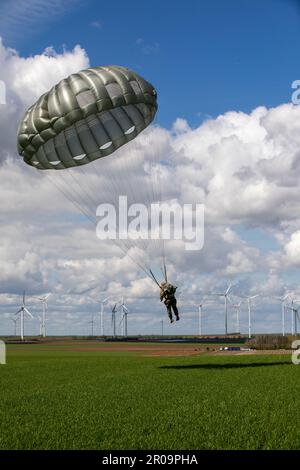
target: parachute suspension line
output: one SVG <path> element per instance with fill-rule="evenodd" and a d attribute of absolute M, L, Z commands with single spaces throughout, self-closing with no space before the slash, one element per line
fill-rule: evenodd
<path fill-rule="evenodd" d="M 99 193 L 99 187 L 98 185 L 96 186 L 93 180 L 91 180 L 90 176 L 92 175 L 85 170 L 85 166 L 81 166 L 77 169 L 84 175 L 84 178 L 82 178 L 83 181 L 87 181 L 86 185 L 88 188 L 85 192 L 89 194 L 92 189 L 95 194 Z M 89 198 L 90 198 L 94 205 L 93 209 L 96 213 L 97 206 L 103 201 L 98 201 L 96 202 L 93 197 L 90 194 Z M 105 189 L 105 191 L 110 192 L 106 190 L 108 190 L 108 186 L 106 182 L 106 177 L 101 183 L 101 187 Z M 100 162 L 98 162 L 98 165 L 100 165 Z M 105 202 L 109 202 L 106 199 Z"/>
<path fill-rule="evenodd" d="M 161 174 L 160 161 L 159 163 L 158 160 L 155 162 L 157 166 L 155 173 L 154 171 L 155 182 L 155 186 L 154 183 L 152 187 L 153 189 L 153 194 L 156 186 L 157 190 L 157 194 L 153 197 L 156 197 L 156 200 L 161 201 L 162 201 L 162 193 Z M 160 252 L 161 260 L 162 264 L 160 269 L 165 280 L 165 282 L 168 282 L 166 263 L 165 242 L 163 237 L 163 233 L 161 233 L 160 243 L 158 243 L 158 247 Z M 152 168 L 152 170 L 154 166 L 154 162 Z"/>
<path fill-rule="evenodd" d="M 126 190 L 129 197 L 129 203 L 140 202 L 145 201 L 150 208 L 150 200 L 148 188 L 149 185 L 145 174 L 143 180 L 141 180 L 141 170 L 145 171 L 143 154 L 145 149 L 141 146 L 140 139 L 138 138 L 135 140 L 130 142 L 127 148 L 128 150 L 124 158 L 119 152 L 118 159 L 120 163 L 121 171 L 117 173 L 123 177 L 121 184 L 125 182 L 125 194 Z M 148 241 L 140 237 L 139 244 L 146 253 L 148 250 Z"/>
<path fill-rule="evenodd" d="M 127 182 L 126 186 L 127 192 L 129 187 L 130 179 L 130 175 L 127 170 L 126 178 L 124 176 L 126 167 L 122 163 L 127 159 L 117 151 L 114 159 L 106 159 L 100 162 L 98 161 L 99 169 L 101 168 L 102 174 L 109 173 L 109 178 L 104 178 L 100 188 L 106 189 L 106 195 L 105 202 L 109 202 L 114 204 L 118 204 L 118 199 L 122 185 L 123 181 Z M 115 243 L 118 246 L 123 244 L 128 251 L 131 248 L 135 248 L 135 243 L 131 240 L 127 239 L 126 244 L 124 240 L 119 240 Z M 110 167 L 115 167 L 121 161 L 121 168 L 123 165 L 124 171 L 121 172 L 117 171 L 110 171 Z M 88 190 L 84 192 L 87 193 L 91 190 L 91 184 L 93 185 L 95 181 L 90 181 L 90 178 L 83 178 L 83 180 L 87 180 L 90 184 Z M 96 194 L 99 193 L 99 187 L 98 184 L 94 191 Z M 85 174 L 84 166 L 80 167 L 80 171 Z M 134 201 L 134 196 L 132 191 L 131 199 Z M 96 204 L 94 201 L 94 211 L 96 211 Z M 109 181 L 110 185 L 106 184 L 107 180 Z M 146 250 L 146 246 L 144 246 L 144 250 Z M 90 198 L 92 201 L 93 199 L 91 196 Z M 107 199 L 107 195 L 108 197 L 109 201 Z"/>
<path fill-rule="evenodd" d="M 163 262 L 163 266 L 164 270 L 163 273 L 165 281 L 166 282 L 168 282 L 167 271 L 166 265 L 165 254 L 164 255 Z"/>
<path fill-rule="evenodd" d="M 166 265 L 165 258 L 163 258 L 163 264 L 160 268 L 162 275 L 166 283 L 167 281 L 168 283 L 167 270 Z"/>
<path fill-rule="evenodd" d="M 158 165 L 157 158 L 158 152 L 151 150 L 156 148 L 151 143 L 149 136 L 146 132 L 142 137 L 146 142 L 146 146 L 141 146 L 139 137 L 136 141 L 132 141 L 128 144 L 133 148 L 124 156 L 119 152 L 117 156 L 118 160 L 120 163 L 121 171 L 113 172 L 111 180 L 116 181 L 122 176 L 122 184 L 125 180 L 127 191 L 129 188 L 129 197 L 131 197 L 132 201 L 136 201 L 137 197 L 134 193 L 134 187 L 138 187 L 138 191 L 142 189 L 150 209 L 151 202 L 160 202 L 162 193 L 160 176 L 160 169 Z M 167 280 L 167 276 L 164 245 L 164 240 L 159 237 L 157 240 L 153 239 L 156 252 L 161 252 L 161 256 L 163 269 L 162 273 L 165 280 Z M 138 183 L 139 176 L 138 171 L 142 166 L 147 178 L 145 183 L 140 185 Z M 141 263 L 136 263 L 141 267 L 146 274 L 151 277 L 158 286 L 159 284 L 152 271 L 149 267 L 145 271 L 142 267 Z M 141 240 L 145 252 L 147 253 L 148 249 L 147 243 L 145 240 Z M 132 165 L 135 161 L 135 169 L 134 167 L 135 178 L 132 177 Z M 148 161 L 144 158 L 142 158 L 144 153 L 144 149 L 148 155 Z M 159 211 L 157 203 L 154 207 L 155 211 Z M 150 170 L 147 171 L 146 164 L 148 163 Z M 137 183 L 133 186 L 130 181 Z M 128 165 L 131 170 L 130 172 L 128 169 Z M 137 155 L 139 159 L 135 159 Z M 118 190 L 119 185 L 116 185 Z"/>
<path fill-rule="evenodd" d="M 158 202 L 161 200 L 162 188 L 161 189 L 160 169 L 158 165 L 158 153 L 153 145 L 149 136 L 146 131 L 143 135 L 128 143 L 128 145 L 121 150 L 115 151 L 115 159 L 104 160 L 98 163 L 103 163 L 102 170 L 107 177 L 104 178 L 104 185 L 108 180 L 111 186 L 109 192 L 117 204 L 120 190 L 129 197 L 128 203 L 134 202 L 138 202 L 138 195 L 142 201 L 145 199 L 150 209 L 151 202 Z M 167 275 L 165 258 L 164 241 L 159 238 L 154 241 L 155 252 L 160 253 L 163 269 L 162 273 L 164 279 L 167 279 Z M 159 285 L 150 267 L 138 261 L 127 253 L 135 264 L 149 277 L 158 285 Z M 118 240 L 117 244 L 126 255 L 125 245 L 127 250 L 136 248 L 137 242 L 133 240 L 127 240 L 127 243 L 123 240 Z M 141 240 L 140 244 L 145 254 L 150 250 L 146 240 Z M 141 177 L 140 169 L 143 169 L 146 174 L 146 181 L 139 181 Z M 146 162 L 149 165 L 150 171 L 146 172 Z M 144 151 L 148 155 L 148 159 L 144 158 Z M 160 210 L 155 204 L 155 212 Z M 141 139 L 146 141 L 142 146 Z"/>
<path fill-rule="evenodd" d="M 148 190 L 149 184 L 149 177 L 147 181 L 141 180 L 141 175 L 140 171 L 143 166 L 141 161 L 143 154 L 143 145 L 142 148 L 138 137 L 137 140 L 132 141 L 123 149 L 123 153 L 117 151 L 114 161 L 112 161 L 110 167 L 117 167 L 117 171 L 110 172 L 109 179 L 113 186 L 114 192 L 116 194 L 126 194 L 129 199 L 128 203 L 136 202 L 140 200 L 145 200 L 145 195 L 149 206 L 150 206 L 150 199 Z M 139 244 L 145 253 L 149 252 L 148 248 L 147 240 L 139 239 L 139 242 L 130 240 L 129 243 L 134 249 Z M 150 148 L 148 144 L 146 148 Z"/>
<path fill-rule="evenodd" d="M 89 193 L 89 191 L 85 189 L 74 174 L 71 174 L 72 169 L 67 169 L 67 171 L 59 172 L 59 175 L 61 175 L 65 182 L 67 187 L 72 187 L 74 193 L 78 195 L 77 190 L 73 185 L 68 184 L 67 177 L 75 182 L 79 188 L 80 192 L 79 193 L 79 199 L 85 203 L 78 203 L 74 197 L 67 195 L 66 191 L 61 190 L 58 185 L 56 185 L 71 202 L 76 205 L 84 215 L 88 217 L 91 222 L 95 225 L 97 220 L 94 214 L 96 210 L 97 204 Z M 123 241 L 115 244 L 126 254 L 128 254 L 127 251 L 133 247 L 129 245 Z M 83 196 L 87 196 L 87 200 Z M 92 204 L 88 202 L 91 200 Z M 124 247 L 121 246 L 123 242 Z M 116 231 L 116 225 L 114 228 Z M 85 206 L 87 206 L 87 211 Z M 131 259 L 133 258 L 129 255 Z"/>
<path fill-rule="evenodd" d="M 95 217 L 91 217 L 87 211 L 85 211 L 81 205 L 77 203 L 77 201 L 69 195 L 67 191 L 63 190 L 57 182 L 50 175 L 50 174 L 43 172 L 46 176 L 63 195 L 76 207 L 95 227 L 95 221 L 96 221 Z M 151 279 L 160 287 L 159 284 L 150 268 L 149 267 L 149 271 L 146 269 L 137 261 L 130 255 L 128 246 L 125 248 L 118 244 L 118 248 L 124 253 L 124 255 L 129 257 L 133 263 L 137 266 Z"/>
<path fill-rule="evenodd" d="M 67 198 L 67 200 L 77 207 L 82 214 L 94 225 L 95 225 L 95 217 L 92 216 L 89 212 L 89 210 L 86 210 L 82 205 L 77 202 L 75 198 L 70 195 L 70 193 L 64 189 L 51 177 L 49 173 L 45 173 L 45 171 L 43 170 L 39 170 L 37 171 L 42 171 L 55 187 Z"/>
<path fill-rule="evenodd" d="M 124 255 L 129 257 L 133 263 L 141 269 L 148 276 L 152 279 L 152 276 L 149 276 L 149 274 L 145 268 L 136 260 L 129 254 L 129 250 L 135 248 L 134 242 L 128 239 L 129 240 L 123 240 L 117 239 L 119 240 L 115 240 L 115 244 L 124 254 Z M 119 193 L 118 192 L 117 185 L 115 194 Z M 116 231 L 117 227 L 114 223 L 114 228 Z M 84 171 L 83 167 L 81 169 Z M 115 181 L 113 181 L 114 185 Z M 118 178 L 113 178 L 116 179 Z"/>
<path fill-rule="evenodd" d="M 166 283 L 167 281 L 167 276 L 166 261 L 165 242 L 162 233 L 161 243 L 160 248 L 161 246 L 161 254 L 163 265 L 164 275 Z M 162 189 L 161 184 L 160 171 L 157 176 L 158 180 L 159 195 L 160 201 L 162 198 Z"/>
<path fill-rule="evenodd" d="M 131 140 L 133 150 L 125 154 L 116 151 L 116 158 L 107 160 L 105 156 L 98 164 L 97 171 L 89 171 L 84 165 L 64 170 L 56 170 L 53 174 L 47 171 L 43 171 L 57 189 L 95 226 L 97 222 L 96 213 L 97 203 L 93 194 L 99 195 L 99 188 L 106 191 L 109 200 L 105 199 L 105 202 L 113 202 L 117 203 L 121 188 L 125 189 L 124 195 L 128 194 L 130 203 L 139 200 L 134 193 L 135 187 L 142 199 L 146 200 L 150 207 L 152 201 L 158 203 L 161 199 L 161 191 L 160 168 L 153 159 L 154 154 L 150 140 L 147 135 L 146 145 L 141 145 L 137 142 Z M 137 241 L 118 239 L 113 242 L 117 247 L 159 287 L 159 283 L 148 263 L 141 262 L 128 251 L 137 248 Z M 159 238 L 153 240 L 157 249 L 157 253 L 161 252 L 163 278 L 167 280 L 164 246 L 164 240 Z M 147 254 L 149 251 L 146 240 L 141 240 L 143 249 Z M 144 182 L 143 176 L 138 170 L 143 169 L 146 174 L 146 182 Z M 141 168 L 140 160 L 149 165 L 148 172 L 145 166 Z M 148 161 L 144 162 L 144 150 L 148 151 Z M 97 180 L 98 176 L 103 177 L 100 186 Z M 155 211 L 159 210 L 155 204 Z M 134 171 L 130 172 L 133 165 Z M 106 177 L 108 172 L 110 177 Z"/>
<path fill-rule="evenodd" d="M 158 286 L 160 289 L 160 285 L 159 283 L 155 277 L 150 267 L 149 270 L 150 276 L 152 279 Z"/>
<path fill-rule="evenodd" d="M 130 180 L 130 175 L 125 174 L 125 166 L 123 171 L 110 171 L 110 167 L 116 165 L 125 161 L 124 155 L 120 154 L 117 150 L 114 161 L 110 160 L 102 163 L 107 163 L 105 170 L 108 170 L 109 174 L 109 178 L 105 178 L 104 181 L 109 180 L 110 186 L 107 190 L 107 195 L 110 196 L 110 201 L 117 207 L 119 200 L 120 190 L 122 190 L 122 185 L 125 180 L 126 184 L 126 189 L 128 191 Z M 136 248 L 136 242 L 130 239 L 124 240 L 119 239 L 114 243 L 118 246 L 124 245 L 127 250 Z M 132 192 L 132 201 L 135 201 L 134 196 Z M 139 267 L 141 267 L 141 263 L 138 263 Z M 121 192 L 126 193 L 126 191 Z M 125 195 L 124 193 L 120 195 Z M 121 166 L 122 169 L 122 163 Z"/>
<path fill-rule="evenodd" d="M 71 177 L 68 169 L 64 170 L 59 170 L 59 173 L 57 173 L 57 177 L 55 174 L 55 178 L 53 181 L 50 177 L 50 172 L 49 177 L 54 184 L 60 182 L 62 187 L 65 188 L 62 190 L 66 192 L 70 195 L 71 202 L 75 203 L 81 207 L 85 212 L 89 214 L 89 217 L 91 217 L 95 224 L 96 220 L 95 214 L 90 206 L 87 199 L 83 197 L 82 193 L 82 189 L 79 184 L 75 185 L 73 183 L 73 178 Z"/>
<path fill-rule="evenodd" d="M 86 194 L 87 198 L 91 200 L 92 204 L 93 205 L 97 207 L 97 204 L 95 200 L 94 201 L 93 196 L 90 192 L 89 189 L 87 189 L 81 184 L 79 180 L 75 175 L 69 167 L 67 170 L 67 171 L 73 181 L 75 181 L 75 182 L 83 193 Z"/>
<path fill-rule="evenodd" d="M 153 161 L 157 153 L 151 142 L 150 136 L 145 132 L 140 139 L 135 139 L 133 151 L 129 153 L 132 161 L 132 156 L 136 162 L 135 168 L 136 176 L 134 180 L 130 178 L 130 174 L 126 165 L 126 159 L 120 159 L 126 172 L 126 179 L 129 183 L 133 180 L 135 182 L 134 186 L 138 191 L 138 195 L 141 196 L 141 200 L 146 200 L 149 209 L 152 202 L 157 202 L 157 198 L 155 196 L 155 187 L 153 177 Z M 149 241 L 147 244 L 147 240 L 141 240 L 143 248 L 145 252 L 149 252 Z M 137 171 L 142 168 L 144 172 L 144 177 L 140 184 L 138 184 L 140 176 Z M 130 183 L 130 189 L 132 197 L 134 201 L 137 199 L 134 193 L 133 185 Z M 152 240 L 154 247 L 159 244 L 159 240 Z M 151 171 L 147 170 L 147 165 L 148 165 Z M 157 211 L 157 206 L 154 207 Z M 144 139 L 145 144 L 142 143 Z"/>
<path fill-rule="evenodd" d="M 68 173 L 77 184 L 82 191 L 87 197 L 87 203 L 86 201 L 87 206 L 90 199 L 90 206 L 88 206 L 91 213 L 96 213 L 97 203 L 94 199 L 92 195 L 90 193 L 90 189 L 89 187 L 86 191 L 85 189 L 78 179 L 72 174 L 71 173 L 72 170 L 68 169 Z M 126 254 L 129 249 L 134 247 L 133 243 L 130 243 L 130 240 L 124 241 L 126 240 L 119 240 L 119 244 L 116 240 L 116 245 Z M 117 231 L 117 227 L 114 223 L 113 229 Z M 94 220 L 96 224 L 97 219 L 94 215 Z M 82 169 L 84 173 L 84 169 L 82 168 Z"/>
<path fill-rule="evenodd" d="M 153 214 L 158 222 L 158 231 L 159 229 L 159 211 L 158 204 L 159 200 L 157 196 L 157 190 L 155 182 L 155 175 L 154 171 L 155 165 L 157 158 L 158 153 L 155 147 L 155 142 L 153 142 L 153 137 L 151 140 L 151 131 L 143 135 L 146 141 L 146 145 L 145 150 L 146 157 L 144 160 L 144 170 L 146 174 L 147 180 L 149 183 L 146 187 L 147 191 L 147 195 L 150 207 L 152 201 L 154 204 L 154 210 Z M 158 238 L 151 239 L 153 243 L 154 252 L 159 253 L 160 237 L 158 234 Z M 152 226 L 147 228 L 152 231 Z M 151 216 L 152 214 L 152 207 L 151 209 Z"/>
<path fill-rule="evenodd" d="M 160 211 L 158 205 L 161 199 L 158 197 L 158 193 L 155 189 L 155 182 L 157 182 L 157 176 L 155 179 L 155 166 L 153 161 L 151 162 L 150 163 L 150 173 L 152 185 L 151 184 L 152 194 L 152 198 L 155 204 L 154 208 L 154 212 L 155 216 L 158 221 L 158 238 L 156 241 L 154 238 L 154 243 L 155 249 L 159 254 L 160 248 L 160 235 L 161 237 L 160 228 L 160 224 L 159 217 Z"/>

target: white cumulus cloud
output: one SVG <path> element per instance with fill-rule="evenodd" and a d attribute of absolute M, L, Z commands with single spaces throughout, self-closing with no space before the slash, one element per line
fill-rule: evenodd
<path fill-rule="evenodd" d="M 230 111 L 193 129 L 186 120 L 177 117 L 171 130 L 153 126 L 141 140 L 144 144 L 151 138 L 151 147 L 143 146 L 146 154 L 156 154 L 157 162 L 165 160 L 167 154 L 171 155 L 171 165 L 162 165 L 162 184 L 163 194 L 180 203 L 205 203 L 205 247 L 200 252 L 185 252 L 180 241 L 167 246 L 167 265 L 170 279 L 179 285 L 179 303 L 183 319 L 172 331 L 191 333 L 197 329 L 197 314 L 195 303 L 205 292 L 223 288 L 228 279 L 241 279 L 240 288 L 247 292 L 263 292 L 264 296 L 282 291 L 290 275 L 290 286 L 296 289 L 293 273 L 300 265 L 300 213 L 299 190 L 300 107 L 289 104 L 283 104 L 275 108 L 259 107 L 248 114 L 236 111 Z M 118 301 L 124 294 L 131 311 L 131 333 L 160 331 L 160 319 L 166 314 L 157 297 L 157 287 L 113 243 L 99 241 L 93 229 L 48 179 L 24 164 L 16 154 L 15 146 L 17 125 L 26 108 L 59 80 L 72 73 L 89 66 L 89 59 L 84 49 L 78 45 L 71 51 L 57 52 L 51 48 L 33 57 L 22 57 L 14 50 L 6 48 L 0 43 L 0 79 L 6 83 L 7 105 L 0 105 L 0 133 L 1 139 L 0 160 L 1 236 L 0 261 L 1 265 L 0 280 L 1 293 L 0 322 L 3 332 L 10 332 L 13 326 L 6 314 L 16 310 L 20 301 L 19 294 L 25 289 L 29 296 L 52 291 L 49 326 L 52 332 L 65 332 L 66 325 L 61 319 L 68 316 L 74 334 L 82 332 L 80 325 L 87 325 L 92 311 L 99 312 L 98 300 L 104 294 Z M 206 329 L 222 332 L 223 305 L 214 300 L 206 309 Z M 102 188 L 103 174 L 91 174 L 96 188 Z M 273 331 L 281 327 L 275 304 L 269 308 L 275 309 Z M 258 305 L 253 316 L 261 321 L 264 310 Z M 135 185 L 143 195 L 143 182 L 139 173 Z M 109 304 L 107 308 L 106 327 L 110 329 Z M 158 256 L 153 247 L 147 254 L 154 259 Z M 29 297 L 34 312 L 38 311 L 38 305 Z M 131 161 L 130 171 L 139 170 L 135 162 Z M 264 240 L 264 235 L 273 241 L 270 248 Z M 82 293 L 96 283 L 96 287 L 87 294 Z M 124 178 L 121 187 L 128 187 L 128 179 Z M 260 236 L 255 238 L 256 228 L 260 228 Z M 234 326 L 234 311 L 229 317 Z"/>

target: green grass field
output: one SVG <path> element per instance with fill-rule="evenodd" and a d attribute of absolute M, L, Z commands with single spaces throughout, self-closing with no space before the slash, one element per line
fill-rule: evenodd
<path fill-rule="evenodd" d="M 0 449 L 213 449 L 300 449 L 299 423 L 300 419 L 300 367 L 291 364 L 290 356 L 238 356 L 146 357 L 136 352 L 75 351 L 40 345 L 8 346 L 7 365 L 0 366 L 0 425 Z"/>

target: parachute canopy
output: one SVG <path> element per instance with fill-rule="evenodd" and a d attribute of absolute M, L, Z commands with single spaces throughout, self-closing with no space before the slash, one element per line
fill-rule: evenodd
<path fill-rule="evenodd" d="M 147 208 L 146 227 L 140 230 L 142 235 L 148 235 L 151 226 L 152 203 L 158 204 L 162 199 L 161 174 L 166 181 L 166 168 L 171 171 L 172 163 L 165 151 L 162 158 L 160 139 L 149 125 L 154 119 L 157 109 L 157 96 L 155 88 L 140 76 L 126 67 L 116 66 L 101 66 L 77 72 L 62 80 L 49 91 L 43 95 L 27 110 L 18 130 L 18 150 L 24 162 L 40 171 L 42 178 L 47 178 L 87 219 L 98 227 L 99 217 L 96 211 L 101 204 L 115 208 L 117 214 L 121 212 L 120 197 L 126 198 L 129 213 L 137 203 Z M 164 240 L 159 235 L 153 238 L 145 236 L 139 238 L 121 237 L 119 217 L 110 225 L 109 236 L 115 229 L 117 236 L 103 238 L 110 240 L 141 269 L 153 280 L 157 283 L 155 275 L 162 275 L 167 282 Z M 158 218 L 159 229 L 162 224 L 159 215 L 159 208 L 155 208 Z M 133 214 L 128 216 L 128 223 L 132 222 Z M 148 132 L 141 132 L 149 126 Z M 109 158 L 100 158 L 112 154 Z"/>
<path fill-rule="evenodd" d="M 62 80 L 49 91 L 40 97 L 35 104 L 28 109 L 19 127 L 18 134 L 18 151 L 26 163 L 41 170 L 59 170 L 84 165 L 99 158 L 110 154 L 123 145 L 133 139 L 152 122 L 157 110 L 157 98 L 156 91 L 152 85 L 130 69 L 119 66 L 101 66 L 81 71 Z"/>

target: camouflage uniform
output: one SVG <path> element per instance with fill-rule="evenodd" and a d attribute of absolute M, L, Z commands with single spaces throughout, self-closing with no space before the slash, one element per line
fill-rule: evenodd
<path fill-rule="evenodd" d="M 163 301 L 167 309 L 167 312 L 171 323 L 173 322 L 172 311 L 172 309 L 176 317 L 176 321 L 180 320 L 179 319 L 179 313 L 177 307 L 177 301 L 175 297 L 175 294 L 177 287 L 172 285 L 166 282 L 161 284 L 160 299 L 161 303 Z"/>

